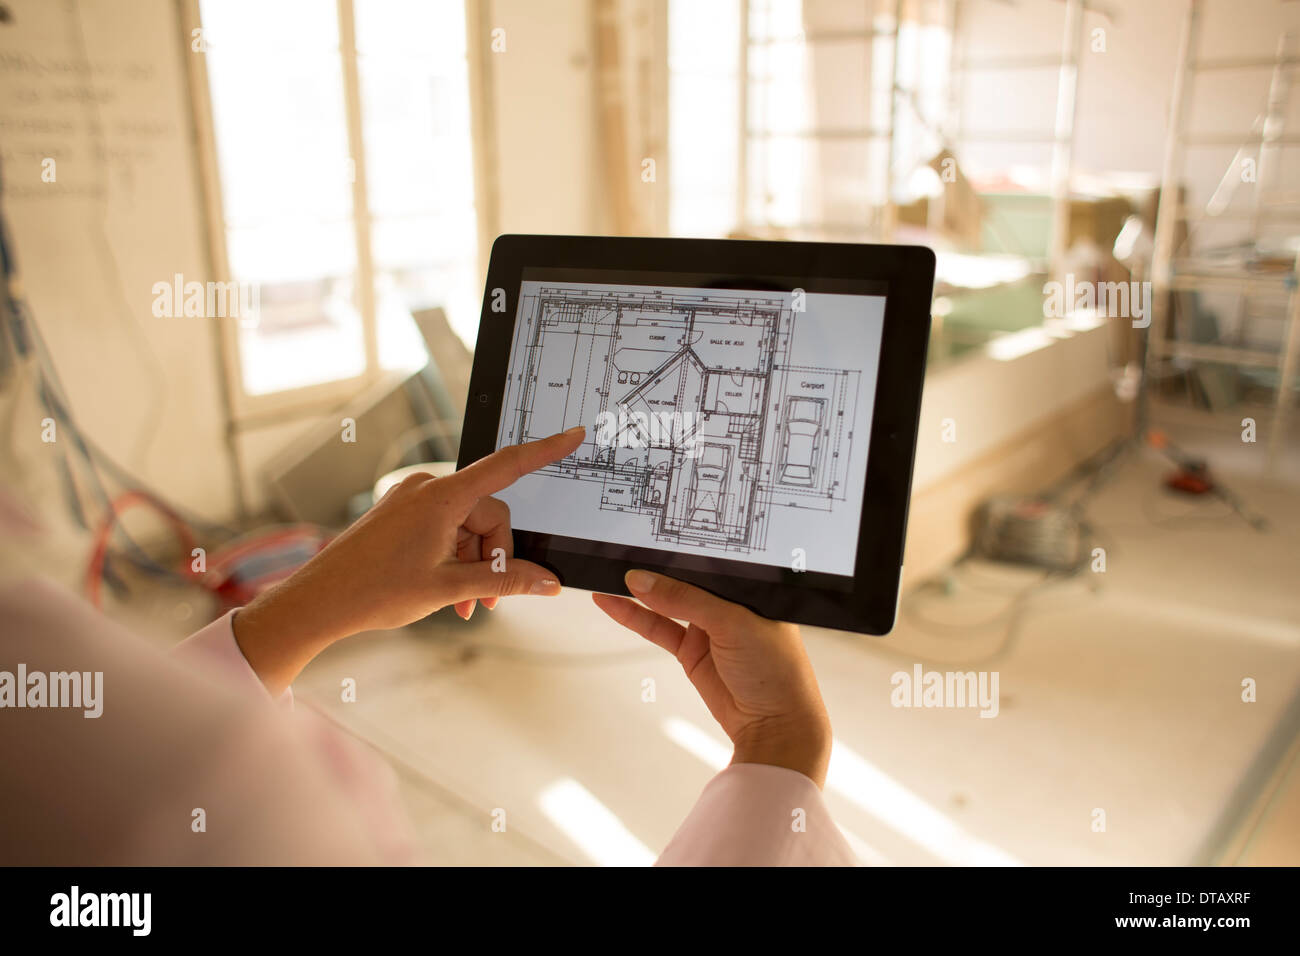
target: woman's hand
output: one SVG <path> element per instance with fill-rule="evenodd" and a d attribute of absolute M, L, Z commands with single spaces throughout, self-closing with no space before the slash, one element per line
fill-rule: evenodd
<path fill-rule="evenodd" d="M 824 784 L 831 747 L 831 725 L 797 627 L 791 624 L 774 622 L 694 586 L 639 569 L 625 575 L 628 588 L 641 604 L 621 596 L 594 593 L 593 600 L 612 619 L 672 653 L 734 745 L 733 763 L 760 763 L 786 767 L 805 774 L 821 788 Z"/>
<path fill-rule="evenodd" d="M 514 558 L 508 507 L 490 495 L 511 485 L 518 478 L 574 452 L 585 434 L 581 426 L 536 442 L 505 448 L 445 478 L 416 473 L 393 488 L 370 510 L 284 582 L 262 594 L 234 616 L 234 634 L 241 651 L 273 696 L 283 693 L 309 661 L 332 642 L 363 631 L 401 627 L 453 603 L 461 617 L 468 619 L 478 599 L 491 608 L 499 596 L 518 594 L 557 595 L 561 585 L 546 568 Z"/>

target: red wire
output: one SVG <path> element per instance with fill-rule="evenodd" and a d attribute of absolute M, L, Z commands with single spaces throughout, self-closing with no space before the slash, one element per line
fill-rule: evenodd
<path fill-rule="evenodd" d="M 296 539 L 307 541 L 315 538 L 318 548 L 328 542 L 330 535 L 322 535 L 320 529 L 311 524 L 299 524 L 273 530 L 234 544 L 211 555 L 204 575 L 192 572 L 189 559 L 194 545 L 194 535 L 186 522 L 163 502 L 147 492 L 132 490 L 120 495 L 111 502 L 109 511 L 104 517 L 96 531 L 91 557 L 86 572 L 86 592 L 93 606 L 100 607 L 103 578 L 111 534 L 124 512 L 135 505 L 146 504 L 167 520 L 183 547 L 184 556 L 181 562 L 180 573 L 195 580 L 202 586 L 219 594 L 226 588 L 229 568 L 246 555 L 261 552 L 277 544 Z"/>
<path fill-rule="evenodd" d="M 148 505 L 165 517 L 182 544 L 185 556 L 182 561 L 181 574 L 192 577 L 199 577 L 190 571 L 189 559 L 194 543 L 193 533 L 187 524 L 165 504 L 146 492 L 133 490 L 122 494 L 113 500 L 96 533 L 94 545 L 86 573 L 86 589 L 89 600 L 98 609 L 101 605 L 100 595 L 108 546 L 112 531 L 124 511 L 138 504 Z"/>

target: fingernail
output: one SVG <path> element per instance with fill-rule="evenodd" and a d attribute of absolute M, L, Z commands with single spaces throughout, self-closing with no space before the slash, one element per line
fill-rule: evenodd
<path fill-rule="evenodd" d="M 644 571 L 638 570 L 631 570 L 625 576 L 625 582 L 630 590 L 636 593 L 648 593 L 653 587 L 655 582 L 654 575 Z"/>
<path fill-rule="evenodd" d="M 554 596 L 559 594 L 561 590 L 559 582 L 554 579 L 547 578 L 538 581 L 533 584 L 530 589 L 530 594 Z"/>
<path fill-rule="evenodd" d="M 571 435 L 581 433 L 585 433 L 585 426 L 581 425 L 577 425 L 569 429 L 564 432 L 565 435 Z"/>

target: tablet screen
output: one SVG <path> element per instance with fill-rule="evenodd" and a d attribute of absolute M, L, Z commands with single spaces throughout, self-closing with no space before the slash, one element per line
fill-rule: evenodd
<path fill-rule="evenodd" d="M 524 269 L 496 448 L 534 440 L 583 424 L 587 439 L 571 457 L 524 477 L 502 493 L 515 528 L 554 536 L 552 547 L 591 554 L 612 553 L 608 546 L 666 552 L 662 563 L 698 567 L 760 577 L 764 568 L 818 572 L 848 578 L 854 575 L 886 301 L 884 282 L 726 277 L 693 274 Z"/>

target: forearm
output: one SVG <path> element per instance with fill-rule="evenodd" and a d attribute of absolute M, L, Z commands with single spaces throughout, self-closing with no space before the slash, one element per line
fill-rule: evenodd
<path fill-rule="evenodd" d="M 235 614 L 232 624 L 236 643 L 251 667 L 273 697 L 279 697 L 293 682 L 311 660 L 330 645 L 354 632 L 307 575 L 296 575 L 263 594 Z"/>

